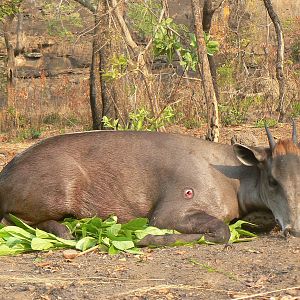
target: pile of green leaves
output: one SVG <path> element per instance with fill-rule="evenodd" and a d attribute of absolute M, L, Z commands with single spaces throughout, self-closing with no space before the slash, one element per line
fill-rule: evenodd
<path fill-rule="evenodd" d="M 67 226 L 78 241 L 76 247 L 76 249 L 84 251 L 99 244 L 101 250 L 110 254 L 116 254 L 122 251 L 135 254 L 141 254 L 140 249 L 136 247 L 137 242 L 149 234 L 155 235 L 174 234 L 174 230 L 161 229 L 148 225 L 148 219 L 144 218 L 137 218 L 130 221 L 128 223 L 122 224 L 117 223 L 117 216 L 112 216 L 104 221 L 97 217 L 82 219 L 83 220 L 66 219 L 63 223 Z"/>
<path fill-rule="evenodd" d="M 1 224 L 0 235 L 0 255 L 13 255 L 32 251 L 36 251 L 53 249 L 72 248 L 76 247 L 76 240 L 65 240 L 55 236 L 42 230 L 33 228 L 14 216 L 10 214 L 10 219 L 16 226 L 5 226 Z"/>
<path fill-rule="evenodd" d="M 110 254 L 116 254 L 120 252 L 125 252 L 135 254 L 142 254 L 141 250 L 137 247 L 137 243 L 148 234 L 156 235 L 175 234 L 180 234 L 173 230 L 160 229 L 149 225 L 147 218 L 138 218 L 130 221 L 124 224 L 117 223 L 117 217 L 113 216 L 104 221 L 98 217 L 88 218 L 80 220 L 70 219 L 72 218 L 65 219 L 64 224 L 68 227 L 76 240 L 65 240 L 42 230 L 33 228 L 11 214 L 10 219 L 16 226 L 7 226 L 1 225 L 0 234 L 0 256 L 7 255 L 13 255 L 33 251 L 46 251 L 52 249 L 64 249 L 69 248 L 84 251 L 94 248 Z M 253 240 L 255 235 L 240 228 L 245 221 L 239 221 L 230 226 L 231 234 L 230 243 Z M 193 243 L 206 244 L 212 244 L 203 238 Z"/>

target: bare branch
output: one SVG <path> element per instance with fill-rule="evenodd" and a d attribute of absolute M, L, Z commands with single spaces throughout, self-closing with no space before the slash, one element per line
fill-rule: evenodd
<path fill-rule="evenodd" d="M 139 47 L 137 45 L 132 38 L 131 34 L 125 22 L 119 9 L 118 4 L 116 0 L 112 0 L 112 3 L 114 10 L 116 16 L 119 24 L 124 35 L 126 42 L 128 45 L 133 51 Z"/>
<path fill-rule="evenodd" d="M 276 33 L 278 46 L 277 47 L 276 71 L 276 77 L 278 81 L 279 85 L 279 104 L 277 110 L 279 113 L 279 122 L 282 122 L 284 117 L 285 111 L 284 111 L 285 89 L 285 81 L 283 69 L 284 59 L 284 44 L 283 33 L 281 24 L 280 20 L 273 7 L 271 0 L 263 0 L 268 13 L 274 25 L 274 26 Z"/>
<path fill-rule="evenodd" d="M 80 4 L 89 10 L 94 13 L 96 12 L 96 7 L 90 2 L 92 1 L 86 0 L 73 0 L 76 2 Z"/>

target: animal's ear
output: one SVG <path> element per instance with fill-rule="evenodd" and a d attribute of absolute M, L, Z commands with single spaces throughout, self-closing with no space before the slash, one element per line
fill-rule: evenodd
<path fill-rule="evenodd" d="M 234 144 L 233 147 L 236 156 L 243 165 L 250 166 L 257 165 L 262 162 L 267 158 L 267 152 L 265 149 L 261 148 L 252 148 L 239 144 Z"/>

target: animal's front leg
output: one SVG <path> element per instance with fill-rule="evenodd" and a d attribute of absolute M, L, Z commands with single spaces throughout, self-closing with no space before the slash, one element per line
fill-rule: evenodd
<path fill-rule="evenodd" d="M 74 239 L 74 238 L 67 227 L 63 224 L 62 224 L 57 221 L 53 220 L 49 220 L 36 224 L 35 226 L 40 229 L 46 231 L 50 233 L 52 233 L 61 238 L 68 239 Z"/>
<path fill-rule="evenodd" d="M 194 237 L 198 239 L 203 236 L 208 241 L 219 243 L 225 243 L 229 241 L 230 235 L 230 231 L 228 226 L 222 221 L 202 211 L 194 213 L 188 214 L 179 217 L 175 215 L 172 218 L 171 216 L 165 217 L 155 214 L 155 217 L 150 220 L 150 224 L 162 228 L 173 229 L 185 234 L 182 238 L 188 241 Z M 172 244 L 174 238 L 176 238 L 176 234 L 175 237 L 170 237 L 169 238 Z M 177 237 L 179 240 L 180 238 L 178 235 Z"/>

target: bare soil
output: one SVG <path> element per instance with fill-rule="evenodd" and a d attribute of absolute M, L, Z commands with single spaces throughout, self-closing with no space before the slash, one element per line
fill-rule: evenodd
<path fill-rule="evenodd" d="M 270 233 L 261 235 L 255 240 L 251 242 L 235 244 L 231 246 L 217 245 L 210 246 L 202 245 L 158 248 L 160 249 L 143 249 L 144 255 L 138 256 L 123 254 L 112 256 L 96 252 L 91 252 L 71 260 L 64 258 L 63 251 L 45 252 L 26 254 L 13 257 L 0 257 L 0 299 L 151 299 L 282 299 L 300 299 L 300 238 L 284 238 L 279 231 L 274 230 Z M 259 144 L 266 144 L 266 139 L 263 129 L 246 126 L 222 129 L 222 142 L 229 142 L 232 136 L 238 132 L 257 138 Z M 2 137 L 0 152 L 0 163 L 4 163 L 23 149 L 28 147 L 30 143 L 15 144 L 9 143 Z M 289 123 L 272 129 L 275 137 L 281 137 L 285 138 L 290 135 L 291 129 Z M 205 129 L 189 131 L 185 133 L 201 136 Z M 182 128 L 175 128 L 171 130 L 183 132 Z"/>

